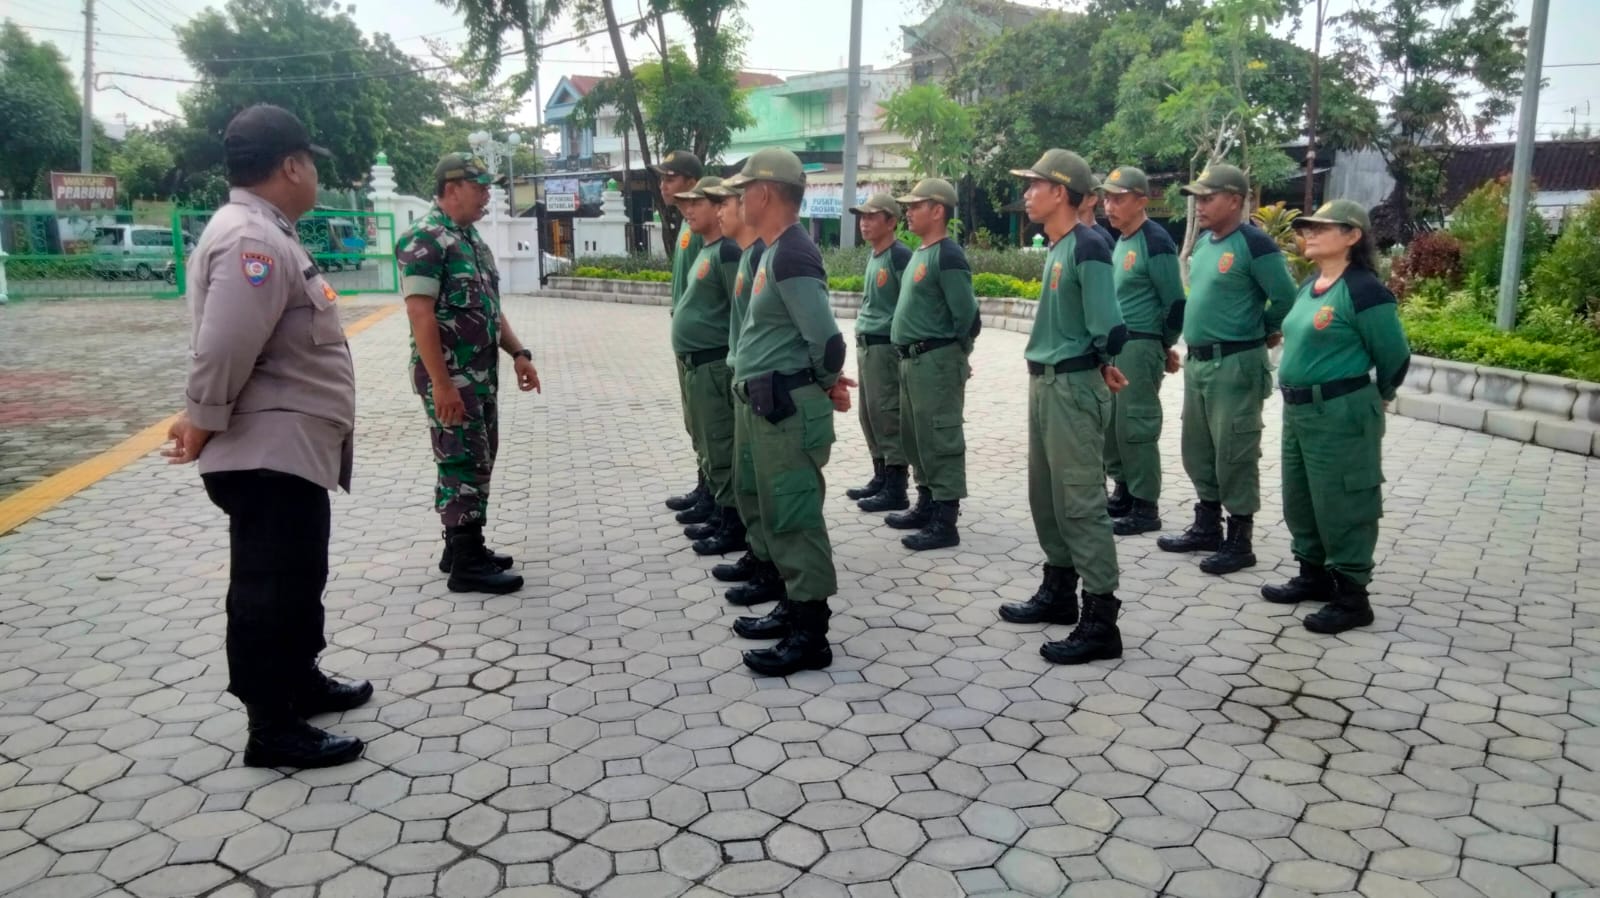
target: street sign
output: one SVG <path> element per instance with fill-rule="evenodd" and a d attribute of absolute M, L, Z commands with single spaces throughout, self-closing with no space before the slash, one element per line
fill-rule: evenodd
<path fill-rule="evenodd" d="M 546 194 L 546 211 L 551 212 L 576 212 L 578 208 L 578 195 L 570 194 Z"/>

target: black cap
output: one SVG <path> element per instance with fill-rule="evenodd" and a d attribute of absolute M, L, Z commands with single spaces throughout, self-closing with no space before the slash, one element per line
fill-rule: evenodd
<path fill-rule="evenodd" d="M 683 150 L 674 150 L 667 153 L 660 163 L 652 167 L 658 175 L 680 175 L 697 180 L 703 176 L 704 172 L 701 160 L 691 152 Z"/>
<path fill-rule="evenodd" d="M 230 169 L 239 164 L 255 165 L 275 163 L 293 153 L 304 151 L 323 158 L 331 158 L 331 153 L 326 149 L 311 143 L 309 133 L 304 125 L 292 112 L 274 105 L 260 104 L 247 108 L 236 115 L 228 124 L 223 139 L 226 160 Z"/>

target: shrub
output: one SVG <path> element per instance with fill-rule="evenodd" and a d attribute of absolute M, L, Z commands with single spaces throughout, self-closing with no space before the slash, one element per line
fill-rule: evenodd
<path fill-rule="evenodd" d="M 670 269 L 670 263 L 663 257 L 639 253 L 620 256 L 584 256 L 575 260 L 576 264 L 585 267 L 613 270 L 624 273 L 643 271 L 661 271 Z"/>
<path fill-rule="evenodd" d="M 1488 284 L 1499 285 L 1505 245 L 1505 234 L 1509 218 L 1509 182 L 1503 177 L 1483 184 L 1466 196 L 1453 212 L 1448 231 L 1461 242 L 1463 269 L 1468 276 L 1478 275 Z M 1549 245 L 1549 236 L 1543 219 L 1533 204 L 1534 190 L 1530 189 L 1527 214 L 1521 278 L 1525 278 L 1534 268 Z"/>
<path fill-rule="evenodd" d="M 828 286 L 831 291 L 860 293 L 864 291 L 864 275 L 855 275 L 853 276 L 829 276 L 828 281 Z"/>
<path fill-rule="evenodd" d="M 1462 279 L 1462 245 L 1457 238 L 1445 232 L 1425 232 L 1412 240 L 1401 257 L 1393 263 L 1387 286 L 1399 299 L 1406 299 L 1422 283 L 1431 281 L 1453 287 L 1458 286 Z"/>
<path fill-rule="evenodd" d="M 1009 275 L 986 272 L 981 272 L 973 275 L 974 292 L 979 297 L 1012 297 L 1030 299 L 1038 299 L 1040 290 L 1039 280 L 1027 281 Z"/>
<path fill-rule="evenodd" d="M 1548 304 L 1588 318 L 1594 327 L 1600 327 L 1600 193 L 1596 193 L 1576 214 L 1569 219 L 1553 247 L 1537 264 L 1529 280 L 1530 294 L 1538 304 Z"/>
<path fill-rule="evenodd" d="M 1441 281 L 1425 281 L 1401 308 L 1401 317 L 1413 350 L 1417 353 L 1451 360 L 1591 380 L 1600 380 L 1600 334 L 1577 318 L 1552 306 L 1542 306 L 1530 301 L 1524 305 L 1529 309 L 1512 333 L 1502 333 L 1494 327 L 1495 295 L 1493 290 L 1468 288 L 1447 293 L 1440 291 Z"/>
<path fill-rule="evenodd" d="M 1292 277 L 1299 283 L 1315 272 L 1316 266 L 1303 255 L 1304 242 L 1295 232 L 1293 221 L 1301 215 L 1300 210 L 1288 208 L 1283 201 L 1273 205 L 1261 207 L 1252 214 L 1252 221 L 1274 239 L 1287 260 Z"/>
<path fill-rule="evenodd" d="M 672 276 L 670 271 L 653 270 L 621 271 L 615 268 L 588 265 L 575 268 L 572 277 L 632 281 L 670 283 Z"/>

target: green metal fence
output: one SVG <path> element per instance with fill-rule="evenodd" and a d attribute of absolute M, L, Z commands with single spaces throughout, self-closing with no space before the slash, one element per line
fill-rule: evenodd
<path fill-rule="evenodd" d="M 136 220 L 133 212 L 97 212 L 68 217 L 55 212 L 0 210 L 0 246 L 7 254 L 3 261 L 9 295 L 12 300 L 47 298 L 175 298 L 184 295 L 188 258 L 215 210 L 175 209 L 165 225 Z M 398 278 L 393 252 L 395 229 L 393 215 L 351 210 L 314 209 L 296 225 L 300 240 L 334 288 L 343 294 L 391 292 L 398 288 Z"/>

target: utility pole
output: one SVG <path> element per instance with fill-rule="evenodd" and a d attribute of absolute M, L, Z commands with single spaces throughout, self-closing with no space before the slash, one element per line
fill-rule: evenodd
<path fill-rule="evenodd" d="M 1537 126 L 1537 111 L 1547 24 L 1549 0 L 1533 0 L 1531 24 L 1529 30 L 1525 73 L 1512 175 L 1510 203 L 1498 303 L 1497 325 L 1501 331 L 1509 331 L 1514 327 L 1522 263 L 1529 189 Z"/>
<path fill-rule="evenodd" d="M 861 87 L 861 64 L 862 0 L 852 0 L 846 107 L 846 125 L 841 192 L 841 217 L 840 248 L 852 248 L 856 241 L 855 215 L 849 208 L 857 203 L 857 161 L 859 139 L 859 114 Z"/>
<path fill-rule="evenodd" d="M 1320 103 L 1320 50 L 1328 0 L 1316 0 L 1315 7 L 1316 21 L 1311 73 L 1311 91 L 1307 114 L 1308 124 L 1308 141 L 1305 164 L 1305 182 L 1303 202 L 1303 213 L 1310 215 L 1314 210 L 1314 183 L 1318 118 Z"/>
<path fill-rule="evenodd" d="M 82 113 L 81 118 L 79 171 L 86 174 L 92 172 L 93 158 L 93 121 L 92 104 L 94 89 L 93 61 L 94 39 L 94 0 L 85 0 L 84 5 L 85 26 Z"/>

